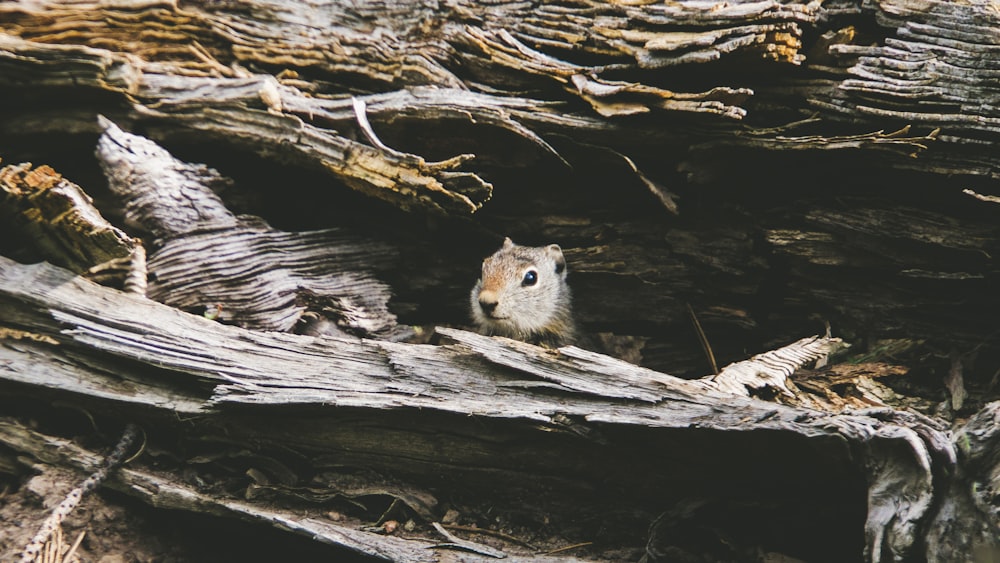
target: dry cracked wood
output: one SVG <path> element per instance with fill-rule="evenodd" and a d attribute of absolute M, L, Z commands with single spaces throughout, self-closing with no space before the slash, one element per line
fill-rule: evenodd
<path fill-rule="evenodd" d="M 643 442 L 659 442 L 658 448 L 681 447 L 691 438 L 708 444 L 728 432 L 738 432 L 746 447 L 764 447 L 768 435 L 794 450 L 797 438 L 819 450 L 826 461 L 862 477 L 868 492 L 866 552 L 873 561 L 913 555 L 940 502 L 956 494 L 948 506 L 981 506 L 986 499 L 968 496 L 968 489 L 948 486 L 958 467 L 990 482 L 981 465 L 965 466 L 955 447 L 976 451 L 971 460 L 987 456 L 995 437 L 979 418 L 970 427 L 970 446 L 955 445 L 941 426 L 921 416 L 885 409 L 833 415 L 741 398 L 589 353 L 566 348 L 562 355 L 527 345 L 455 331 L 447 332 L 458 344 L 434 347 L 349 339 L 257 333 L 222 325 L 98 286 L 51 266 L 23 266 L 4 259 L 0 268 L 0 301 L 8 312 L 5 322 L 37 336 L 36 340 L 4 341 L 4 380 L 43 397 L 45 388 L 62 388 L 95 405 L 110 400 L 141 420 L 169 420 L 165 407 L 199 414 L 204 426 L 224 428 L 230 440 L 254 439 L 255 443 L 319 455 L 336 452 L 342 463 L 356 463 L 416 480 L 429 478 L 422 467 L 437 467 L 439 448 L 448 443 L 447 462 L 456 486 L 476 489 L 476 466 L 490 466 L 493 485 L 531 492 L 523 475 L 541 471 L 555 487 L 543 495 L 556 507 L 564 504 L 555 491 L 572 491 L 601 471 L 628 472 L 617 500 L 594 500 L 607 511 L 627 497 L 640 512 L 655 515 L 656 499 L 678 498 L 671 482 L 686 482 L 722 452 L 686 455 L 685 466 L 641 464 L 614 469 L 616 462 L 644 451 Z M 569 466 L 550 454 L 523 455 L 516 441 L 474 446 L 493 432 L 522 434 L 521 440 L 554 436 L 550 448 L 572 448 L 575 461 Z M 942 537 L 947 553 L 968 553 L 990 543 L 984 534 L 997 523 L 980 512 L 964 529 L 981 531 L 964 545 Z M 364 420 L 366 411 L 383 417 L 384 439 L 359 442 L 347 420 Z M 273 419 L 269 407 L 294 408 L 313 430 L 296 430 L 296 418 Z M 66 372 L 36 370 L 38 354 L 62 357 Z M 151 381 L 135 396 L 117 381 Z M 782 470 L 782 481 L 789 490 L 803 485 L 804 473 L 793 479 Z M 480 422 L 460 429 L 448 417 L 456 415 Z M 409 429 L 395 426 L 393 412 L 404 413 Z M 391 461 L 398 455 L 410 460 L 406 468 Z M 159 401 L 141 398 L 150 392 L 164 395 Z M 190 389 L 181 403 L 174 389 Z M 845 495 L 844 484 L 827 483 Z M 661 529 L 655 538 L 672 537 Z M 438 434 L 451 425 L 453 433 Z"/>
<path fill-rule="evenodd" d="M 901 270 L 937 278 L 941 285 L 922 288 L 921 309 L 876 298 L 877 316 L 851 297 L 864 290 L 866 276 L 829 276 L 814 264 L 846 238 L 852 249 L 839 263 L 916 244 L 944 254 L 930 239 L 907 240 L 907 232 L 924 230 L 923 217 L 902 232 L 863 232 L 801 219 L 797 203 L 824 196 L 817 213 L 838 212 L 845 188 L 886 198 L 888 209 L 932 191 L 957 195 L 968 186 L 896 174 L 900 168 L 956 169 L 989 177 L 994 152 L 987 145 L 955 141 L 957 132 L 929 117 L 913 124 L 861 115 L 848 124 L 822 101 L 841 98 L 858 65 L 833 51 L 877 45 L 901 20 L 879 16 L 880 28 L 851 31 L 850 18 L 894 9 L 891 4 L 768 2 L 719 3 L 706 11 L 703 3 L 581 2 L 418 5 L 409 2 L 335 5 L 264 3 L 262 11 L 207 9 L 199 3 L 6 3 L 0 9 L 0 80 L 14 100 L 0 120 L 0 136 L 15 147 L 26 133 L 93 131 L 99 111 L 154 138 L 260 155 L 269 163 L 321 174 L 408 211 L 475 217 L 492 235 L 560 242 L 575 263 L 581 320 L 602 330 L 654 338 L 644 356 L 655 367 L 690 373 L 700 355 L 662 337 L 690 332 L 684 303 L 692 303 L 718 341 L 716 349 L 728 362 L 772 339 L 763 327 L 793 325 L 774 340 L 798 339 L 812 314 L 863 337 L 895 336 L 910 314 L 920 316 L 921 337 L 956 334 L 934 328 L 943 308 L 958 306 L 968 328 L 946 344 L 972 349 L 996 307 L 995 297 L 980 288 L 997 275 L 989 263 L 955 267 L 939 263 Z M 432 282 L 452 289 L 472 282 L 459 276 L 487 244 L 476 240 L 448 255 L 410 247 L 400 254 L 450 265 L 453 275 Z M 454 300 L 395 288 L 403 310 L 448 311 L 448 318 L 416 318 L 412 323 L 465 321 Z M 912 277 L 878 265 L 874 274 L 892 289 L 882 297 L 911 291 Z M 649 206 L 631 190 L 637 185 L 682 222 L 651 215 L 638 220 L 633 212 Z M 353 101 L 358 100 L 385 148 L 366 140 Z M 340 186 L 320 183 L 312 197 L 335 196 Z M 952 9 L 931 3 L 923 17 L 928 22 Z M 960 300 L 974 294 L 984 305 L 966 309 Z M 799 241 L 787 263 L 788 247 L 777 233 Z M 960 115 L 978 117 L 974 104 L 965 104 Z M 624 216 L 605 210 L 620 203 L 629 209 Z M 989 106 L 992 93 L 984 87 L 976 95 Z M 640 316 L 629 303 L 632 298 L 645 305 Z M 601 174 L 593 174 L 593 162 L 607 163 Z M 254 189 L 281 193 L 277 183 Z M 774 279 L 793 271 L 791 284 Z M 978 245 L 989 256 L 994 244 Z"/>
<path fill-rule="evenodd" d="M 237 145 L 244 142 L 256 150 L 271 152 L 277 149 L 263 146 L 274 143 L 291 159 L 325 170 L 350 186 L 371 195 L 390 200 L 403 208 L 418 207 L 441 211 L 475 211 L 490 194 L 490 185 L 472 174 L 453 170 L 469 157 L 462 156 L 438 162 L 429 162 L 415 155 L 382 151 L 340 135 L 335 131 L 305 123 L 294 116 L 268 112 L 269 106 L 260 92 L 270 82 L 261 76 L 256 83 L 255 100 L 257 107 L 247 107 L 245 100 L 222 97 L 214 109 L 201 104 L 187 127 L 206 131 Z M 5 61 L 17 84 L 38 73 L 52 73 L 52 76 L 30 78 L 32 87 L 45 86 L 50 79 L 56 85 L 90 86 L 138 98 L 154 108 L 162 98 L 180 91 L 189 94 L 201 85 L 212 85 L 196 77 L 178 77 L 157 82 L 154 78 L 144 79 L 144 72 L 151 74 L 170 72 L 174 68 L 162 63 L 143 64 L 128 56 L 92 48 L 28 43 L 7 35 L 0 35 L 5 52 L 18 55 Z M 137 112 L 150 111 L 146 106 L 136 105 Z M 220 79 L 225 86 L 232 79 Z M 24 128 L 24 122 L 10 125 Z M 171 116 L 181 122 L 180 116 Z"/>
<path fill-rule="evenodd" d="M 254 10 L 164 2 L 8 2 L 0 6 L 0 147 L 65 170 L 47 156 L 92 151 L 98 113 L 158 140 L 212 147 L 195 161 L 213 164 L 221 149 L 251 152 L 269 165 L 322 172 L 313 197 L 347 186 L 413 215 L 474 216 L 475 227 L 449 225 L 397 233 L 392 253 L 372 252 L 395 262 L 394 293 L 415 322 L 460 324 L 477 259 L 499 235 L 564 245 L 580 318 L 588 329 L 642 335 L 646 363 L 692 373 L 702 361 L 687 324 L 686 303 L 691 303 L 724 362 L 815 332 L 824 319 L 855 343 L 890 337 L 926 338 L 932 352 L 980 354 L 978 382 L 985 388 L 995 370 L 997 298 L 996 153 L 996 16 L 987 4 L 833 0 L 822 2 L 601 2 L 565 0 L 558 2 L 253 3 Z M 654 525 L 646 551 L 670 558 L 677 541 L 694 536 L 686 521 L 734 521 L 760 538 L 834 548 L 839 558 L 891 558 L 968 559 L 997 535 L 995 404 L 988 405 L 949 437 L 941 425 L 887 409 L 834 415 L 731 398 L 699 382 L 685 383 L 571 350 L 563 357 L 454 331 L 452 344 L 437 348 L 253 333 L 164 313 L 101 291 L 89 310 L 65 310 L 92 286 L 68 281 L 62 305 L 22 304 L 43 276 L 3 263 L 17 298 L 3 298 L 3 371 L 15 390 L 44 397 L 69 396 L 133 415 L 177 411 L 197 416 L 204 433 L 282 448 L 289 434 L 297 450 L 413 477 L 426 489 L 451 490 L 448 479 L 487 499 L 496 485 L 540 514 L 540 505 L 566 516 L 582 509 L 591 522 Z M 214 208 L 228 229 L 186 238 L 197 252 L 232 247 L 274 259 L 290 240 L 285 232 L 236 222 L 227 210 Z M 270 326 L 248 311 L 248 326 L 288 328 L 304 305 L 282 294 L 280 322 Z M 770 512 L 760 503 L 739 504 L 750 492 L 795 501 Z M 467 417 L 448 397 L 467 390 L 479 416 Z M 195 311 L 223 300 L 188 294 L 176 303 Z M 206 277 L 241 279 L 231 265 L 209 264 Z M 338 236 L 326 230 L 305 243 L 309 256 Z M 157 260 L 165 273 L 182 250 L 175 240 Z M 199 323 L 234 340 L 220 343 L 192 328 Z M 796 390 L 781 366 L 769 385 Z M 525 485 L 542 466 L 550 489 Z M 287 186 L 247 184 L 238 189 L 279 192 Z M 293 260 L 289 280 L 311 279 Z M 357 371 L 370 378 L 343 381 L 332 376 Z M 767 521 L 786 532 L 782 538 L 756 524 Z M 148 419 L 175 429 L 172 414 Z M 40 160 L 31 143 L 52 144 Z M 295 400 L 294 419 L 280 403 Z"/>
<path fill-rule="evenodd" d="M 51 262 L 77 272 L 81 272 L 108 261 L 128 257 L 137 243 L 122 231 L 105 220 L 94 206 L 92 200 L 80 187 L 66 179 L 49 166 L 34 167 L 26 163 L 0 168 L 0 208 L 5 236 L 26 241 Z"/>
<path fill-rule="evenodd" d="M 748 61 L 765 73 L 774 65 L 794 66 L 804 61 L 800 46 L 804 26 L 819 26 L 824 12 L 820 3 L 755 2 L 718 5 L 708 12 L 700 2 L 667 5 L 579 1 L 539 5 L 530 18 L 522 18 L 525 2 L 503 2 L 485 6 L 450 4 L 438 10 L 402 1 L 387 19 L 380 4 L 327 7 L 307 16 L 315 24 L 307 28 L 300 25 L 311 5 L 271 5 L 254 20 L 244 12 L 165 3 L 88 7 L 57 2 L 8 5 L 2 13 L 8 48 L 19 55 L 5 62 L 21 75 L 58 70 L 59 76 L 45 75 L 45 83 L 56 84 L 81 72 L 87 75 L 72 81 L 130 94 L 140 118 L 166 120 L 154 108 L 183 92 L 193 107 L 171 116 L 171 127 L 181 126 L 259 151 L 279 138 L 288 157 L 326 169 L 353 188 L 408 208 L 414 206 L 456 213 L 474 211 L 489 199 L 490 186 L 473 173 L 446 170 L 458 163 L 446 160 L 434 167 L 413 154 L 406 158 L 351 140 L 351 129 L 334 131 L 303 117 L 290 121 L 280 115 L 289 98 L 387 92 L 423 86 L 458 90 L 485 89 L 494 106 L 529 104 L 537 108 L 558 102 L 556 113 L 591 122 L 597 144 L 627 154 L 646 154 L 649 145 L 636 144 L 635 124 L 613 118 L 643 113 L 723 115 L 738 118 L 748 115 L 747 100 L 756 96 L 745 79 L 730 84 L 724 72 L 710 72 L 710 86 L 700 92 L 678 92 L 646 77 L 650 70 L 688 66 L 718 60 Z M 832 80 L 793 101 L 777 97 L 760 104 L 761 118 L 752 121 L 769 127 L 731 125 L 717 130 L 737 132 L 731 144 L 780 150 L 788 146 L 825 150 L 855 146 L 896 149 L 904 155 L 920 150 L 929 137 L 924 133 L 886 143 L 879 124 L 844 135 L 817 134 L 817 126 L 789 139 L 780 130 L 791 122 L 777 115 L 790 111 L 804 118 L 813 112 L 805 97 L 833 96 L 839 85 Z M 215 91 L 229 80 L 249 77 L 246 67 L 273 71 L 284 84 L 281 90 L 262 78 L 256 89 L 261 104 L 238 105 Z M 666 123 L 700 140 L 713 135 L 706 127 L 719 127 L 710 118 L 693 128 L 683 121 Z M 539 140 L 530 123 L 505 120 L 531 144 Z M 564 122 L 554 134 L 574 138 L 580 133 Z M 581 112 L 563 97 L 578 97 L 593 109 Z M 417 120 L 431 124 L 441 119 L 431 113 Z M 472 119 L 477 128 L 496 124 Z M 633 134 L 614 135 L 622 127 Z M 372 31 L 364 21 L 377 21 Z M 409 112 L 419 116 L 419 104 Z"/>
<path fill-rule="evenodd" d="M 261 221 L 235 217 L 211 188 L 228 181 L 209 167 L 180 162 L 150 140 L 125 132 L 105 119 L 101 119 L 105 130 L 98 143 L 97 154 L 112 191 L 125 202 L 125 222 L 154 235 L 156 250 L 148 258 L 148 270 L 153 279 L 148 288 L 149 297 L 188 311 L 207 312 L 220 320 L 262 330 L 289 331 L 296 328 L 318 333 L 338 327 L 361 335 L 395 337 L 406 334 L 386 307 L 392 291 L 370 273 L 373 268 L 385 267 L 395 256 L 390 248 L 333 230 L 293 233 L 280 232 Z M 306 311 L 312 311 L 313 327 L 307 327 Z"/>

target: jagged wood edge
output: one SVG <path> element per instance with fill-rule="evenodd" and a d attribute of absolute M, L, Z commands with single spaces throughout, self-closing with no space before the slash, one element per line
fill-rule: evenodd
<path fill-rule="evenodd" d="M 238 76 L 192 76 L 181 63 L 144 62 L 131 55 L 82 46 L 52 45 L 27 41 L 0 32 L 0 69 L 7 67 L 11 76 L 32 76 L 36 83 L 47 87 L 80 86 L 121 93 L 131 102 L 135 118 L 154 121 L 163 127 L 198 130 L 228 144 L 266 152 L 280 148 L 283 156 L 332 174 L 352 188 L 407 209 L 429 209 L 436 212 L 466 214 L 477 210 L 490 198 L 492 187 L 473 173 L 453 170 L 468 158 L 462 157 L 431 164 L 416 155 L 401 156 L 346 138 L 328 127 L 354 127 L 343 118 L 351 115 L 340 110 L 334 124 L 314 122 L 314 117 L 343 102 L 310 98 L 292 84 L 306 86 L 297 80 L 289 80 L 277 90 L 284 113 L 273 111 L 273 76 L 243 73 Z M 476 94 L 450 84 L 440 92 L 397 96 L 392 103 L 379 107 L 392 93 L 360 97 L 374 113 L 391 120 L 394 112 L 421 119 L 458 118 L 510 131 L 538 149 L 561 159 L 550 143 L 556 139 L 578 139 L 619 152 L 635 154 L 653 141 L 648 131 L 636 136 L 634 128 L 612 120 L 545 109 L 553 103 L 512 96 Z M 776 150 L 871 148 L 909 155 L 924 148 L 930 136 L 892 137 L 876 132 L 829 138 L 814 135 L 769 139 L 767 131 L 735 136 L 732 144 Z M 660 131 L 663 142 L 678 142 L 680 132 Z M 720 102 L 710 93 L 708 100 L 697 102 L 718 111 Z M 661 101 L 666 94 L 641 87 L 642 91 Z M 612 90 L 627 92 L 633 87 L 611 85 Z M 709 139 L 704 132 L 691 131 L 695 137 Z M 446 101 L 449 96 L 460 100 L 457 104 Z M 741 95 L 734 90 L 724 96 Z"/>
<path fill-rule="evenodd" d="M 207 132 L 232 144 L 247 144 L 251 150 L 270 152 L 279 146 L 288 157 L 326 171 L 352 188 L 388 201 L 404 209 L 422 208 L 433 212 L 467 214 L 476 211 L 490 196 L 492 186 L 475 174 L 454 170 L 470 157 L 452 159 L 441 163 L 429 163 L 419 156 L 387 152 L 341 136 L 335 131 L 306 123 L 294 115 L 272 114 L 258 93 L 259 107 L 247 107 L 242 99 L 237 107 L 224 98 L 213 107 L 210 88 L 202 91 L 206 102 L 198 114 L 168 116 L 171 123 L 184 123 L 186 127 Z M 85 86 L 127 94 L 138 116 L 165 116 L 154 108 L 164 92 L 148 91 L 147 85 L 163 84 L 151 79 L 151 75 L 160 73 L 179 90 L 188 90 L 200 84 L 187 84 L 188 77 L 181 74 L 171 77 L 169 73 L 177 68 L 167 63 L 144 63 L 129 57 L 98 49 L 79 46 L 50 45 L 22 40 L 0 32 L 0 68 L 11 66 L 9 72 L 20 77 L 26 74 L 37 77 L 39 84 L 49 86 Z M 260 77 L 258 84 L 262 84 L 271 77 Z"/>
<path fill-rule="evenodd" d="M 0 169 L 0 216 L 11 222 L 4 227 L 17 233 L 49 261 L 80 273 L 105 262 L 129 257 L 137 242 L 105 219 L 93 204 L 92 200 L 80 186 L 66 179 L 47 165 L 34 167 L 29 163 L 7 165 Z"/>

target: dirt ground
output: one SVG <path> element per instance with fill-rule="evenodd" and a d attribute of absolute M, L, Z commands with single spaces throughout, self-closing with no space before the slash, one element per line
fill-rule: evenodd
<path fill-rule="evenodd" d="M 284 561 L 358 562 L 372 560 L 348 551 L 263 525 L 181 511 L 154 508 L 126 495 L 102 488 L 85 496 L 62 524 L 64 554 L 83 533 L 82 541 L 74 553 L 79 557 L 66 559 L 66 563 L 140 563 Z M 64 469 L 38 465 L 39 471 L 26 473 L 22 466 L 0 452 L 0 559 L 3 563 L 19 561 L 23 551 L 51 512 L 86 476 Z M 512 532 L 515 536 L 532 537 L 536 550 L 546 551 L 566 546 L 568 542 L 563 538 L 534 534 L 526 528 Z M 641 548 L 602 550 L 607 561 L 636 560 L 641 556 Z M 522 548 L 501 542 L 492 537 L 473 534 L 473 540 L 513 553 Z M 432 530 L 419 529 L 408 534 L 400 529 L 393 535 L 434 537 Z"/>
<path fill-rule="evenodd" d="M 76 552 L 81 563 L 151 563 L 253 561 L 346 561 L 359 560 L 341 551 L 265 527 L 229 521 L 223 519 L 155 509 L 127 497 L 103 489 L 85 496 L 80 504 L 64 521 L 63 532 L 67 550 L 83 532 L 83 539 Z M 0 471 L 0 562 L 18 561 L 23 550 L 51 511 L 83 477 L 77 474 L 50 467 L 40 474 L 15 477 Z"/>

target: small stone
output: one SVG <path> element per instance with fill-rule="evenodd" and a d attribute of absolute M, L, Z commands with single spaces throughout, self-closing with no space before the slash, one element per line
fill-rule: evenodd
<path fill-rule="evenodd" d="M 457 522 L 461 514 L 456 510 L 450 509 L 447 510 L 442 519 L 442 523 L 447 524 L 453 524 Z"/>

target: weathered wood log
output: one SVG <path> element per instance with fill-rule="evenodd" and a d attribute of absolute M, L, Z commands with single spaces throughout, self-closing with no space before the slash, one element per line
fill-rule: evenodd
<path fill-rule="evenodd" d="M 589 329 L 647 338 L 642 360 L 650 367 L 694 375 L 704 371 L 697 339 L 664 336 L 691 335 L 686 304 L 693 305 L 723 362 L 821 328 L 820 318 L 857 342 L 902 337 L 929 339 L 939 349 L 1000 357 L 987 332 L 1000 305 L 988 288 L 997 277 L 995 205 L 964 194 L 970 187 L 991 195 L 990 110 L 998 95 L 989 86 L 989 66 L 961 63 L 981 55 L 976 44 L 954 40 L 955 24 L 981 8 L 933 2 L 914 8 L 888 1 L 870 5 L 779 2 L 722 4 L 706 12 L 702 4 L 605 3 L 580 0 L 536 7 L 526 19 L 523 3 L 423 5 L 362 3 L 334 7 L 274 6 L 258 12 L 165 3 L 87 7 L 70 3 L 8 3 L 0 9 L 0 79 L 15 102 L 0 121 L 0 149 L 19 158 L 38 159 L 22 140 L 43 131 L 92 131 L 99 111 L 126 125 L 146 128 L 155 139 L 189 149 L 240 184 L 231 194 L 257 194 L 254 211 L 274 223 L 330 227 L 353 221 L 370 233 L 372 224 L 331 208 L 344 206 L 344 192 L 328 185 L 329 178 L 413 212 L 463 216 L 478 209 L 476 223 L 407 224 L 395 232 L 381 220 L 379 229 L 408 264 L 395 274 L 396 309 L 408 324 L 464 323 L 463 298 L 476 263 L 504 234 L 529 243 L 560 242 L 572 264 L 579 317 Z M 365 115 L 387 150 L 367 141 L 350 95 L 364 102 Z M 929 63 L 892 62 L 905 53 L 977 74 L 964 80 Z M 911 92 L 891 82 L 899 72 L 925 86 Z M 245 166 L 247 152 L 263 155 L 276 166 Z M 988 368 L 967 373 L 972 380 L 989 381 Z M 649 200 L 662 203 L 677 218 L 655 212 Z M 298 202 L 332 199 L 328 209 Z M 292 185 L 299 197 L 282 197 Z"/>
<path fill-rule="evenodd" d="M 253 521 L 265 521 L 360 555 L 387 561 L 440 561 L 430 550 L 435 544 L 417 539 L 406 541 L 391 537 L 384 537 L 328 522 L 301 517 L 293 512 L 286 513 L 234 499 L 225 500 L 199 492 L 190 486 L 153 473 L 126 469 L 116 473 L 113 487 L 139 497 L 159 507 L 186 511 L 203 512 Z M 99 466 L 101 457 L 68 441 L 44 435 L 9 421 L 0 420 L 0 432 L 4 445 L 49 464 L 91 470 Z M 484 560 L 479 558 L 456 556 L 453 561 Z M 540 558 L 537 560 L 568 561 L 564 559 Z"/>
<path fill-rule="evenodd" d="M 954 426 L 889 407 L 839 414 L 809 409 L 880 401 L 874 396 L 810 400 L 797 391 L 780 351 L 729 371 L 727 378 L 686 382 L 571 348 L 555 353 L 447 329 L 443 346 L 261 333 L 211 322 L 89 284 L 61 270 L 0 262 L 0 372 L 4 394 L 44 401 L 68 398 L 118 422 L 136 418 L 159 444 L 183 444 L 240 494 L 296 507 L 343 498 L 355 519 L 339 530 L 299 518 L 282 524 L 375 557 L 420 559 L 423 542 L 361 535 L 362 522 L 394 510 L 430 532 L 447 507 L 458 507 L 473 524 L 516 531 L 515 535 L 596 542 L 581 559 L 743 559 L 753 549 L 823 560 L 970 559 L 997 547 L 996 393 L 999 231 L 996 200 L 996 16 L 987 4 L 928 2 L 692 2 L 411 2 L 279 3 L 257 0 L 249 4 L 10 2 L 0 5 L 0 154 L 6 162 L 44 162 L 85 188 L 111 223 L 122 227 L 129 205 L 107 191 L 91 153 L 102 131 L 98 114 L 161 143 L 188 163 L 159 167 L 139 151 L 132 164 L 191 171 L 218 191 L 190 210 L 216 219 L 211 233 L 188 232 L 186 224 L 152 223 L 153 297 L 194 312 L 223 303 L 221 319 L 249 327 L 287 330 L 311 305 L 354 333 L 387 336 L 395 324 L 462 325 L 478 262 L 505 234 L 528 243 L 560 242 L 568 258 L 578 317 L 591 335 L 635 337 L 644 366 L 691 377 L 706 373 L 704 341 L 725 364 L 832 327 L 835 333 L 874 354 L 882 338 L 908 339 L 910 376 L 893 378 L 940 402 L 947 371 L 947 416 L 972 415 Z M 300 258 L 279 264 L 284 289 L 255 301 L 229 259 L 191 272 L 185 260 L 221 244 L 267 263 L 290 250 Z M 56 244 L 32 248 L 23 232 L 3 240 L 3 252 L 27 261 L 44 258 Z M 767 389 L 796 406 L 777 405 L 721 392 L 746 393 L 762 364 Z M 235 291 L 205 297 L 166 280 L 227 280 Z M 221 442 L 260 453 L 232 468 L 217 462 Z M 397 485 L 366 496 L 353 470 Z M 365 249 L 366 255 L 327 262 L 327 247 Z M 359 302 L 382 323 L 345 322 Z M 303 256 L 331 266 L 315 277 Z M 690 327 L 691 310 L 704 330 L 702 342 Z M 122 176 L 111 183 L 119 194 L 133 187 Z M 240 218 L 244 212 L 260 216 L 272 227 Z M 502 550 L 541 560 L 504 543 Z"/>
<path fill-rule="evenodd" d="M 837 415 L 780 406 L 713 391 L 710 384 L 677 379 L 570 348 L 557 355 L 529 345 L 448 330 L 456 345 L 432 346 L 260 333 L 223 325 L 101 287 L 51 266 L 21 266 L 4 259 L 0 271 L 0 300 L 10 323 L 35 337 L 2 347 L 5 391 L 43 398 L 67 394 L 84 406 L 142 422 L 154 442 L 178 432 L 176 414 L 190 415 L 181 438 L 192 448 L 223 433 L 232 444 L 254 443 L 264 470 L 295 466 L 293 483 L 322 471 L 333 487 L 347 477 L 322 460 L 334 459 L 339 471 L 362 467 L 409 482 L 424 498 L 501 491 L 486 497 L 496 510 L 511 517 L 567 519 L 566 535 L 582 519 L 605 529 L 604 549 L 642 546 L 635 533 L 663 511 L 698 499 L 699 512 L 722 537 L 763 535 L 754 545 L 804 557 L 858 558 L 862 541 L 844 542 L 852 527 L 867 519 L 864 546 L 872 561 L 913 555 L 942 501 L 951 508 L 990 501 L 951 484 L 957 467 L 966 467 L 980 479 L 989 479 L 989 467 L 961 465 L 955 449 L 964 447 L 971 460 L 982 460 L 996 439 L 987 414 L 970 423 L 970 446 L 954 445 L 943 427 L 927 418 L 886 409 Z M 966 555 L 991 544 L 995 521 L 984 514 L 963 526 L 967 544 L 943 539 L 939 553 Z M 660 518 L 650 554 L 719 548 L 686 544 L 677 537 L 684 522 Z M 782 534 L 750 523 L 764 516 L 789 527 Z M 431 519 L 441 512 L 436 501 L 409 509 Z M 114 373 L 91 367 L 102 358 L 113 358 Z M 38 358 L 59 357 L 61 369 L 50 369 Z M 739 510 L 738 524 L 718 517 L 729 510 Z M 463 505 L 462 510 L 477 514 L 483 507 Z M 591 500 L 584 505 L 572 500 L 582 494 Z M 808 489 L 811 509 L 800 505 Z M 595 533 L 589 524 L 575 533 Z"/>
<path fill-rule="evenodd" d="M 147 294 L 152 298 L 181 309 L 210 313 L 220 320 L 262 330 L 321 332 L 327 330 L 347 329 L 364 336 L 401 337 L 410 333 L 398 326 L 394 315 L 388 311 L 389 288 L 367 272 L 375 267 L 383 269 L 395 258 L 390 247 L 349 237 L 335 230 L 285 234 L 259 221 L 234 216 L 211 188 L 227 181 L 211 168 L 182 163 L 151 141 L 125 132 L 104 119 L 105 132 L 98 142 L 97 155 L 112 190 L 125 202 L 125 222 L 155 236 L 156 252 L 149 256 L 148 269 L 154 277 Z M 316 317 L 307 324 L 306 310 Z"/>

